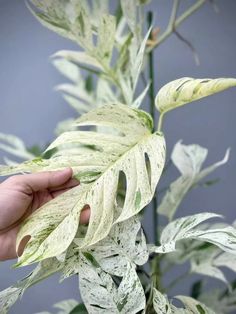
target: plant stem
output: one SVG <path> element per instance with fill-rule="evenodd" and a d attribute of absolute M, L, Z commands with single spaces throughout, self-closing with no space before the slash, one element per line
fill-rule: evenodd
<path fill-rule="evenodd" d="M 153 51 L 150 51 L 148 55 L 149 75 L 150 84 L 149 93 L 150 113 L 153 119 L 155 126 L 155 104 L 154 106 L 155 100 L 155 95 L 154 86 L 155 82 L 154 67 L 154 58 Z M 153 212 L 153 221 L 154 227 L 153 225 L 154 231 L 154 242 L 157 246 L 158 241 L 157 232 L 158 225 L 157 218 L 156 210 L 157 208 L 157 199 L 155 194 L 152 202 Z M 152 26 L 153 18 L 153 12 L 149 11 L 147 14 L 148 29 Z"/>
<path fill-rule="evenodd" d="M 162 128 L 163 122 L 164 113 L 161 113 L 159 117 L 157 131 L 161 133 L 162 132 Z"/>
<path fill-rule="evenodd" d="M 187 19 L 189 17 L 196 11 L 204 4 L 206 3 L 206 0 L 199 0 L 183 13 L 180 17 L 176 19 L 177 10 L 179 5 L 179 0 L 172 0 L 174 1 L 171 15 L 168 25 L 166 29 L 163 33 L 159 38 L 157 42 L 147 49 L 148 54 L 149 52 L 157 47 L 169 37 L 177 27 L 179 27 L 181 23 Z"/>
<path fill-rule="evenodd" d="M 150 82 L 149 94 L 150 102 L 150 113 L 154 121 L 154 126 L 155 124 L 155 105 L 154 107 L 155 99 L 155 93 L 154 86 L 155 82 L 154 71 L 154 58 L 153 51 L 150 51 L 150 52 L 148 55 L 149 76 Z M 149 29 L 152 25 L 153 19 L 153 12 L 149 11 L 147 14 L 148 27 Z M 150 35 L 151 37 L 151 32 Z"/>

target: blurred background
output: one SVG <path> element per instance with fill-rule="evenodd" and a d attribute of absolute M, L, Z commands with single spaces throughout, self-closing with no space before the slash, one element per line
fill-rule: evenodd
<path fill-rule="evenodd" d="M 59 94 L 53 90 L 55 85 L 66 81 L 50 63 L 49 56 L 61 49 L 76 49 L 75 45 L 43 27 L 36 21 L 27 8 L 23 0 L 0 0 L 0 132 L 16 135 L 23 139 L 27 146 L 39 145 L 43 146 L 54 139 L 54 130 L 57 123 L 63 119 L 72 117 L 76 114 L 65 102 Z M 236 143 L 235 128 L 236 106 L 236 89 L 232 89 L 171 112 L 165 121 L 164 128 L 167 141 L 168 154 L 170 154 L 173 146 L 178 140 L 182 139 L 184 144 L 196 143 L 210 149 L 206 165 L 222 159 L 227 148 L 231 146 L 231 154 L 229 162 L 214 173 L 211 178 L 221 178 L 220 182 L 210 188 L 204 188 L 193 190 L 185 200 L 178 213 L 181 216 L 202 211 L 211 211 L 222 213 L 227 221 L 232 221 L 236 219 L 235 189 L 236 185 Z M 200 65 L 196 66 L 191 50 L 181 41 L 174 34 L 155 51 L 155 68 L 156 78 L 155 87 L 156 91 L 167 82 L 183 76 L 188 76 L 200 78 L 207 77 L 236 77 L 236 42 L 235 38 L 236 30 L 236 0 L 219 0 L 215 2 L 218 8 L 218 13 L 210 2 L 206 3 L 200 10 L 183 23 L 178 31 L 193 44 L 199 56 Z M 53 277 L 27 291 L 22 300 L 9 312 L 13 314 L 29 314 L 50 309 L 51 305 L 63 299 L 78 298 L 78 286 L 76 277 L 57 285 L 58 277 Z M 155 13 L 155 26 L 159 26 L 162 31 L 166 27 L 171 10 L 172 0 L 153 0 L 150 5 L 151 10 Z M 11 262 L 0 263 L 0 290 L 4 289 L 28 273 L 29 269 L 10 270 Z M 164 180 L 164 184 L 177 177 L 178 173 L 172 166 Z M 186 282 L 182 287 L 181 294 L 188 293 L 190 283 Z M 145 225 L 151 225 L 151 212 L 146 212 Z M 192 4 L 194 0 L 183 0 L 181 10 L 186 6 Z M 6 154 L 0 151 L 0 160 L 3 164 L 2 157 Z M 214 284 L 219 285 L 216 280 Z"/>

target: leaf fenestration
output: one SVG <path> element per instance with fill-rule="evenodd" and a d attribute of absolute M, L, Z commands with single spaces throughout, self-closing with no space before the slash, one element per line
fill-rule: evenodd
<path fill-rule="evenodd" d="M 117 134 L 108 134 L 90 131 L 73 131 L 64 133 L 60 136 L 49 146 L 48 150 L 72 144 L 77 146 L 76 154 L 71 156 L 70 150 L 62 150 L 63 155 L 60 155 L 61 151 L 46 160 L 33 161 L 24 163 L 16 167 L 1 167 L 1 174 L 18 172 L 24 169 L 30 171 L 54 170 L 69 166 L 73 168 L 75 176 L 80 179 L 81 185 L 74 188 L 46 204 L 33 214 L 25 221 L 18 234 L 17 247 L 25 236 L 31 236 L 24 253 L 19 259 L 19 263 L 23 265 L 61 254 L 65 251 L 74 238 L 78 228 L 80 214 L 84 206 L 89 204 L 91 211 L 91 216 L 87 232 L 80 246 L 84 247 L 95 244 L 107 236 L 112 226 L 135 215 L 151 201 L 163 169 L 165 157 L 165 144 L 164 137 L 158 133 L 151 133 L 152 127 L 152 121 L 149 115 L 142 111 L 132 109 L 124 105 L 117 105 L 101 107 L 81 117 L 76 123 L 77 127 L 86 126 L 97 126 L 110 127 L 116 130 Z M 119 172 L 125 173 L 127 184 L 125 199 L 122 209 L 117 207 L 116 201 Z M 149 176 L 145 158 L 146 153 L 150 161 L 151 169 L 150 178 Z M 83 146 L 92 146 L 90 153 Z M 139 198 L 135 198 L 138 192 Z"/>

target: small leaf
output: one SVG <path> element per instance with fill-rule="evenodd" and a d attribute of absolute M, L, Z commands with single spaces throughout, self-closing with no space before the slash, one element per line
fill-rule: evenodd
<path fill-rule="evenodd" d="M 62 264 L 61 264 L 54 258 L 43 262 L 39 263 L 32 273 L 31 273 L 26 277 L 20 281 L 15 284 L 15 285 L 0 292 L 0 313 L 3 314 L 7 314 L 9 308 L 16 302 L 19 297 L 23 295 L 24 291 L 31 286 L 48 277 L 57 272 L 62 268 Z"/>
<path fill-rule="evenodd" d="M 133 33 L 134 34 L 136 34 L 137 28 L 137 1 L 135 0 L 121 0 L 121 7 L 127 23 L 130 29 Z"/>
<path fill-rule="evenodd" d="M 166 296 L 161 293 L 156 289 L 154 287 L 153 292 L 153 305 L 154 309 L 157 314 L 172 314 L 173 312 L 171 308 L 171 306 Z"/>
<path fill-rule="evenodd" d="M 58 58 L 62 58 L 70 62 L 72 62 L 76 64 L 85 64 L 89 66 L 94 67 L 100 70 L 103 70 L 103 68 L 101 64 L 96 59 L 85 52 L 78 51 L 62 50 L 53 55 L 52 58 L 56 59 Z"/>
<path fill-rule="evenodd" d="M 161 253 L 166 253 L 166 248 L 166 247 L 170 248 L 174 251 L 176 246 L 176 242 L 181 240 L 188 239 L 194 239 L 211 243 L 217 246 L 224 251 L 232 254 L 236 254 L 236 229 L 230 226 L 225 227 L 211 228 L 210 226 L 206 229 L 205 229 L 198 225 L 208 219 L 221 216 L 211 213 L 202 213 L 177 219 L 169 224 L 163 229 L 160 240 L 161 244 L 159 247 L 152 247 L 152 252 Z M 167 252 L 171 252 L 169 249 Z"/>
<path fill-rule="evenodd" d="M 205 79 L 195 79 L 186 77 L 184 78 L 178 79 L 167 84 L 161 88 L 156 97 L 155 103 L 157 108 L 161 113 L 165 113 L 171 110 L 191 102 L 202 98 L 225 90 L 231 87 L 236 87 L 236 79 L 232 78 Z"/>
<path fill-rule="evenodd" d="M 188 192 L 201 181 L 201 180 L 219 167 L 227 162 L 229 157 L 229 150 L 227 150 L 224 159 L 202 170 L 200 170 L 207 156 L 208 150 L 198 145 L 184 145 L 179 141 L 175 146 L 172 153 L 171 159 L 182 175 L 176 180 L 172 182 L 169 188 L 163 198 L 157 210 L 159 214 L 166 216 L 171 221 L 177 209 Z"/>
<path fill-rule="evenodd" d="M 97 48 L 95 54 L 99 56 L 99 59 L 103 60 L 104 63 L 109 67 L 112 55 L 113 47 L 114 47 L 116 28 L 116 20 L 114 16 L 106 14 L 102 16 L 100 22 L 98 26 L 98 39 Z"/>
<path fill-rule="evenodd" d="M 18 157 L 25 160 L 30 159 L 35 157 L 35 155 L 29 152 L 26 147 L 23 141 L 19 138 L 13 135 L 0 133 L 0 150 L 2 150 L 16 157 Z"/>

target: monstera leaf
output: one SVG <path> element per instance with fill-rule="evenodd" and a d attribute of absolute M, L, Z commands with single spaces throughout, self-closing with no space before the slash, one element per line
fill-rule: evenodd
<path fill-rule="evenodd" d="M 175 80 L 167 84 L 161 88 L 156 97 L 156 101 L 155 101 L 157 109 L 163 114 L 171 110 L 202 98 L 222 91 L 232 87 L 236 86 L 236 79 L 232 78 L 205 79 L 197 79 L 186 77 L 179 79 Z"/>
<path fill-rule="evenodd" d="M 90 263 L 86 259 L 81 256 L 79 278 L 80 290 L 82 298 L 87 309 L 90 314 L 102 313 L 106 314 L 116 314 L 120 313 L 123 314 L 128 313 L 133 314 L 138 313 L 144 309 L 146 303 L 144 291 L 134 266 L 130 264 L 127 265 L 127 269 L 119 285 L 116 284 L 111 276 L 98 267 L 92 267 Z"/>
<path fill-rule="evenodd" d="M 63 146 L 63 150 L 58 152 L 49 159 L 39 159 L 27 162 L 15 167 L 0 167 L 0 174 L 6 174 L 24 171 L 38 171 L 59 169 L 69 165 L 73 168 L 75 176 L 80 179 L 81 184 L 53 200 L 39 209 L 26 220 L 19 231 L 17 242 L 17 249 L 23 239 L 27 236 L 31 237 L 23 255 L 19 260 L 19 265 L 25 265 L 47 258 L 59 255 L 66 250 L 76 235 L 81 211 L 87 203 L 91 209 L 91 215 L 87 232 L 79 247 L 83 248 L 96 243 L 107 236 L 112 226 L 135 215 L 150 202 L 153 196 L 162 171 L 165 159 L 165 144 L 164 137 L 156 132 L 152 133 L 152 121 L 149 115 L 142 111 L 133 109 L 120 104 L 102 107 L 82 116 L 76 123 L 77 127 L 86 126 L 101 126 L 111 128 L 115 130 L 112 134 L 78 130 L 64 133 L 55 140 L 49 147 L 47 151 Z M 117 202 L 118 185 L 121 175 L 125 176 L 126 184 L 124 203 Z M 75 145 L 76 149 L 71 154 L 71 145 Z"/>

